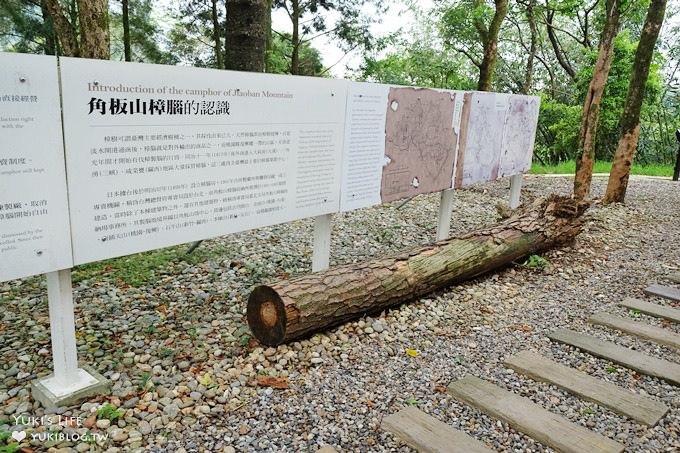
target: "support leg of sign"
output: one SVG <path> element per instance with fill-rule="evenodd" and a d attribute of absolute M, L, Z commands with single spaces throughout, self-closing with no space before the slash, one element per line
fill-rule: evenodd
<path fill-rule="evenodd" d="M 447 239 L 449 236 L 453 201 L 454 189 L 449 189 L 441 192 L 440 205 L 436 241 Z"/>
<path fill-rule="evenodd" d="M 331 239 L 332 219 L 332 213 L 315 217 L 314 230 L 313 255 L 312 258 L 312 272 L 316 272 L 325 270 L 329 268 Z"/>
<path fill-rule="evenodd" d="M 52 346 L 54 373 L 44 378 L 38 379 L 32 382 L 32 392 L 34 399 L 40 401 L 44 407 L 56 407 L 69 405 L 95 394 L 108 393 L 110 386 L 110 382 L 89 367 L 78 368 L 77 357 L 74 312 L 70 269 L 47 273 L 49 314 Z"/>
<path fill-rule="evenodd" d="M 511 176 L 510 190 L 509 207 L 513 209 L 517 208 L 520 204 L 520 197 L 522 181 L 522 174 L 521 174 Z"/>

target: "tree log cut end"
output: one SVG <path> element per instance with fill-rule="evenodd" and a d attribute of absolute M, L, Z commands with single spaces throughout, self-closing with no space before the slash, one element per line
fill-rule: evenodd
<path fill-rule="evenodd" d="M 283 341 L 286 332 L 287 318 L 284 304 L 280 297 L 275 290 L 268 286 L 257 286 L 249 296 L 247 308 L 247 317 L 250 329 L 256 338 L 261 342 L 267 345 L 274 346 L 278 345 Z"/>

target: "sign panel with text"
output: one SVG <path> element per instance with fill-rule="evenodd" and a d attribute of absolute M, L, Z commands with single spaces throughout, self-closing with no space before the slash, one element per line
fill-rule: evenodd
<path fill-rule="evenodd" d="M 72 266 L 72 262 L 62 134 L 57 67 L 55 57 L 19 54 L 0 53 L 0 162 L 0 281 L 4 281 L 68 268 Z"/>
<path fill-rule="evenodd" d="M 463 93 L 453 91 L 359 83 L 354 82 L 349 85 L 348 92 L 342 188 L 341 211 L 347 211 L 448 189 L 453 186 L 454 171 L 463 98 Z"/>
<path fill-rule="evenodd" d="M 68 187 L 71 209 L 74 262 L 79 264 L 338 211 L 347 82 L 330 79 L 282 76 L 203 69 L 63 58 L 61 62 Z"/>

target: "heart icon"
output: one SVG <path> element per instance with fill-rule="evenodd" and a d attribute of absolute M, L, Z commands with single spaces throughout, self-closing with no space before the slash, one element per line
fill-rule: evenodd
<path fill-rule="evenodd" d="M 26 437 L 27 435 L 25 431 L 15 431 L 13 432 L 12 433 L 12 438 L 18 442 L 19 442 L 23 441 Z"/>

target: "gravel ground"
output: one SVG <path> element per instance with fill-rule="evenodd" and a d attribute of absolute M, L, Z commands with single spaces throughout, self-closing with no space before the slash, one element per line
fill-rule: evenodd
<path fill-rule="evenodd" d="M 180 260 L 158 270 L 152 282 L 135 288 L 123 283 L 112 273 L 75 284 L 79 357 L 113 382 L 113 393 L 73 407 L 58 408 L 56 414 L 82 418 L 71 427 L 44 419 L 34 427 L 15 423 L 16 416 L 44 416 L 45 410 L 30 397 L 29 382 L 50 372 L 51 362 L 45 282 L 41 277 L 0 283 L 0 433 L 26 429 L 28 451 L 287 452 L 312 452 L 327 443 L 341 452 L 413 451 L 380 428 L 382 418 L 410 404 L 502 451 L 551 451 L 541 444 L 445 394 L 445 385 L 472 373 L 624 444 L 629 452 L 680 452 L 680 389 L 548 340 L 545 335 L 557 328 L 571 328 L 680 364 L 680 352 L 586 323 L 587 316 L 603 310 L 626 316 L 630 315 L 616 304 L 626 296 L 643 297 L 642 288 L 680 270 L 680 184 L 663 180 L 635 178 L 630 183 L 626 205 L 590 208 L 586 230 L 571 247 L 544 254 L 550 265 L 540 271 L 517 265 L 426 297 L 371 318 L 367 317 L 301 341 L 275 348 L 262 347 L 250 339 L 244 322 L 245 302 L 251 286 L 276 278 L 310 272 L 312 223 L 308 220 L 217 238 L 200 245 L 206 257 L 191 264 Z M 435 236 L 438 196 L 418 197 L 397 210 L 398 203 L 335 216 L 331 265 L 355 262 L 430 241 Z M 663 402 L 672 409 L 656 428 L 647 428 L 592 403 L 585 402 L 549 385 L 538 383 L 504 368 L 503 358 L 526 348 Z M 507 180 L 456 192 L 451 234 L 466 232 L 498 221 L 495 205 L 508 199 Z M 570 178 L 526 177 L 523 197 L 570 192 Z M 94 439 L 87 442 L 30 440 L 33 433 L 55 432 L 108 435 L 108 440 Z M 289 388 L 281 390 L 257 384 L 258 375 L 276 377 Z M 113 421 L 94 416 L 104 403 L 121 411 Z M 680 333 L 680 328 L 643 315 L 638 320 Z M 607 180 L 595 179 L 593 195 L 602 196 Z"/>

